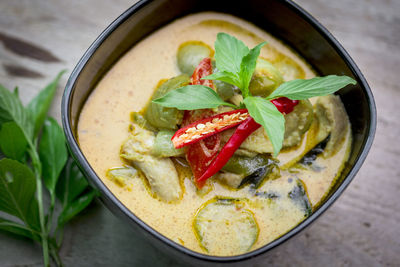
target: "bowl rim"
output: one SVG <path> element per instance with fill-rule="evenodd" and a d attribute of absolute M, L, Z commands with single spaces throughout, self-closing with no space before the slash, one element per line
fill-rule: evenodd
<path fill-rule="evenodd" d="M 361 152 L 356 159 L 354 164 L 348 174 L 343 180 L 341 184 L 336 190 L 315 212 L 284 235 L 265 245 L 259 248 L 243 254 L 232 256 L 216 256 L 208 255 L 194 251 L 175 242 L 160 233 L 143 221 L 132 212 L 114 195 L 97 175 L 88 162 L 79 147 L 78 143 L 73 134 L 70 123 L 70 114 L 69 110 L 75 83 L 77 79 L 91 57 L 101 45 L 113 32 L 117 28 L 131 16 L 153 0 L 141 0 L 126 10 L 109 25 L 96 39 L 86 51 L 73 70 L 66 84 L 61 103 L 62 122 L 68 145 L 73 157 L 84 172 L 87 179 L 89 179 L 109 202 L 121 211 L 124 216 L 154 237 L 162 241 L 166 245 L 183 253 L 190 257 L 209 262 L 229 263 L 241 261 L 258 256 L 274 248 L 299 233 L 313 222 L 332 205 L 343 192 L 351 182 L 365 160 L 373 142 L 376 129 L 376 107 L 373 95 L 369 86 L 365 78 L 353 60 L 344 48 L 326 28 L 305 10 L 291 0 L 284 1 L 284 4 L 298 14 L 301 18 L 312 26 L 332 47 L 337 52 L 347 65 L 366 94 L 370 115 L 370 122 L 366 131 L 367 137 L 361 146 Z"/>

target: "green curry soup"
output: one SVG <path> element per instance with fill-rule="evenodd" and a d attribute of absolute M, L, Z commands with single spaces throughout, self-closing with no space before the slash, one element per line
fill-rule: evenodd
<path fill-rule="evenodd" d="M 175 21 L 152 34 L 134 46 L 115 64 L 98 84 L 81 111 L 78 127 L 79 144 L 85 156 L 97 174 L 111 191 L 121 202 L 146 223 L 170 239 L 192 250 L 212 255 L 225 256 L 238 255 L 258 248 L 283 235 L 310 215 L 324 199 L 335 182 L 348 158 L 351 142 L 351 132 L 348 117 L 339 96 L 329 95 L 300 101 L 291 113 L 285 115 L 285 135 L 281 152 L 274 158 L 271 144 L 262 126 L 249 136 L 223 168 L 200 188 L 196 187 L 191 169 L 185 155 L 187 148 L 174 149 L 171 139 L 180 124 L 185 113 L 174 108 L 161 108 L 149 100 L 162 96 L 169 91 L 190 83 L 190 76 L 203 57 L 214 57 L 214 42 L 219 32 L 224 32 L 234 36 L 251 48 L 263 41 L 269 42 L 262 49 L 249 87 L 252 95 L 267 96 L 284 81 L 313 78 L 315 74 L 306 62 L 275 38 L 250 23 L 229 15 L 208 12 L 191 15 Z M 230 103 L 239 104 L 242 99 L 238 90 L 225 82 L 214 81 L 214 87 L 221 98 Z M 234 128 L 219 133 L 221 144 L 227 143 L 233 132 Z M 222 107 L 208 111 L 214 114 L 232 110 Z"/>

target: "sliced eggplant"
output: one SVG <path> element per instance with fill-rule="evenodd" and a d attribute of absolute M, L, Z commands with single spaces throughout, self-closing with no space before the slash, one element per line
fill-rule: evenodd
<path fill-rule="evenodd" d="M 268 210 L 271 214 L 271 216 L 289 216 L 284 214 L 287 213 L 295 220 L 301 221 L 306 217 L 310 216 L 312 212 L 312 206 L 306 191 L 305 186 L 301 179 L 294 177 L 293 178 L 272 180 L 267 181 L 259 190 L 255 192 L 255 196 L 260 200 L 265 201 Z"/>
<path fill-rule="evenodd" d="M 231 188 L 239 188 L 240 185 L 242 181 L 245 177 L 243 174 L 239 174 L 228 172 L 222 171 L 224 172 L 219 172 L 216 177 L 217 177 L 217 180 L 221 182 L 223 184 Z"/>
<path fill-rule="evenodd" d="M 140 112 L 132 112 L 131 115 L 131 121 L 136 124 L 140 126 L 140 127 L 154 132 L 157 131 L 157 128 L 151 125 Z"/>
<path fill-rule="evenodd" d="M 164 107 L 156 103 L 153 103 L 152 100 L 163 96 L 167 93 L 171 91 L 186 85 L 189 84 L 190 80 L 189 76 L 182 74 L 166 81 L 157 87 L 150 101 L 144 109 L 143 113 L 145 120 L 149 123 L 154 127 L 160 129 L 177 129 L 177 125 L 181 124 L 183 117 L 183 111 L 173 108 Z"/>
<path fill-rule="evenodd" d="M 138 171 L 134 168 L 130 166 L 128 167 L 118 167 L 107 170 L 106 174 L 108 178 L 121 187 L 128 187 L 128 189 L 131 189 L 132 184 L 131 186 L 132 179 L 139 178 L 140 176 Z"/>
<path fill-rule="evenodd" d="M 244 253 L 250 250 L 253 245 L 257 241 L 259 230 L 256 220 L 252 212 L 245 208 L 245 202 L 241 200 L 229 198 L 216 197 L 202 205 L 194 219 L 194 230 L 201 247 L 206 251 L 212 255 L 225 256 L 236 255 Z"/>
<path fill-rule="evenodd" d="M 154 146 L 153 147 L 152 154 L 157 157 L 174 157 L 183 156 L 184 154 L 184 149 L 176 149 L 173 144 L 171 140 L 171 139 L 175 132 L 170 130 L 162 130 L 157 133 L 155 140 Z"/>
<path fill-rule="evenodd" d="M 312 166 L 315 161 L 318 155 L 322 154 L 323 153 L 327 143 L 329 139 L 329 135 L 328 138 L 327 138 L 309 151 L 310 152 L 307 152 L 299 162 L 301 164 L 307 166 Z"/>
<path fill-rule="evenodd" d="M 251 184 L 253 188 L 258 188 L 266 178 L 271 172 L 276 165 L 276 161 L 272 159 L 269 155 L 257 155 L 253 157 L 238 156 L 234 156 L 230 158 L 226 165 L 222 168 L 222 172 L 218 175 L 218 179 L 223 183 L 227 185 L 232 188 L 238 188 L 248 184 Z"/>
<path fill-rule="evenodd" d="M 304 184 L 299 178 L 298 180 L 297 178 L 295 187 L 288 193 L 288 197 L 298 205 L 304 213 L 304 217 L 307 217 L 311 215 L 312 211 L 312 209 L 311 204 L 306 192 Z"/>
<path fill-rule="evenodd" d="M 271 161 L 271 163 L 260 168 L 250 175 L 244 178 L 240 184 L 239 187 L 246 186 L 244 185 L 250 184 L 250 185 L 252 189 L 256 189 L 260 187 L 263 183 L 265 181 L 272 178 L 272 177 L 276 178 L 279 174 L 279 168 L 277 168 L 277 166 L 276 161 Z"/>
<path fill-rule="evenodd" d="M 315 105 L 316 114 L 318 118 L 320 127 L 321 135 L 327 132 L 331 133 L 330 134 L 330 138 L 327 144 L 323 154 L 325 157 L 332 156 L 336 151 L 340 150 L 350 125 L 348 117 L 346 111 L 342 102 L 341 101 L 339 96 L 335 95 L 330 95 L 326 96 L 319 97 Z M 322 138 L 323 136 L 319 137 Z"/>
<path fill-rule="evenodd" d="M 284 137 L 283 148 L 286 148 L 298 145 L 300 143 L 305 132 L 307 132 L 311 125 L 314 117 L 312 105 L 309 100 L 300 100 L 298 104 L 294 107 L 293 111 L 285 115 L 285 133 Z"/>
<path fill-rule="evenodd" d="M 177 59 L 178 67 L 182 73 L 186 74 L 190 76 L 192 75 L 195 69 L 199 64 L 201 60 L 207 57 L 211 57 L 213 55 L 213 51 L 211 47 L 204 43 L 200 41 L 189 41 L 180 45 L 178 49 L 177 55 Z"/>
<path fill-rule="evenodd" d="M 268 61 L 262 58 L 258 58 L 255 70 L 251 81 L 249 87 L 250 92 L 254 95 L 265 97 L 272 93 L 280 84 L 284 82 L 282 75 L 276 67 Z"/>
<path fill-rule="evenodd" d="M 257 154 L 273 153 L 273 147 L 266 133 L 262 127 L 260 127 L 247 138 L 245 140 L 241 145 L 240 148 L 252 152 L 259 153 Z M 234 131 L 234 129 L 230 129 L 220 133 L 221 137 L 221 142 L 226 143 L 232 135 Z"/>

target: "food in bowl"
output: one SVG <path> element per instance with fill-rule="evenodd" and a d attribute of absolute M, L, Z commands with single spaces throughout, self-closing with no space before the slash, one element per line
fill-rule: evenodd
<path fill-rule="evenodd" d="M 316 74 L 310 66 L 287 46 L 253 25 L 238 18 L 225 14 L 206 12 L 188 16 L 175 21 L 152 34 L 137 44 L 116 63 L 98 84 L 83 107 L 78 124 L 78 138 L 81 149 L 96 173 L 121 202 L 146 223 L 170 239 L 192 250 L 216 256 L 229 256 L 241 254 L 261 247 L 286 233 L 310 215 L 321 203 L 338 178 L 349 155 L 352 140 L 349 120 L 340 98 L 331 93 L 354 81 L 348 77 L 330 76 L 315 78 Z"/>

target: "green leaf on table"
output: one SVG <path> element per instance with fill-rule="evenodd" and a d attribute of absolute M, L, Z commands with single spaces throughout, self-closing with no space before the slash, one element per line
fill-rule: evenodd
<path fill-rule="evenodd" d="M 65 137 L 63 131 L 54 118 L 49 118 L 44 121 L 42 136 L 39 145 L 39 154 L 40 160 L 42 164 L 42 172 L 45 185 L 52 195 L 54 194 L 58 178 L 68 158 L 68 154 L 66 146 L 66 142 Z"/>
<path fill-rule="evenodd" d="M 223 101 L 217 93 L 209 87 L 201 85 L 188 85 L 169 92 L 165 95 L 152 101 L 153 102 L 165 107 L 176 108 L 180 110 L 191 110 L 211 108 L 215 108 L 221 105 L 235 107 L 234 105 Z"/>
<path fill-rule="evenodd" d="M 56 92 L 59 81 L 61 77 L 65 72 L 63 69 L 56 77 L 53 81 L 49 84 L 33 98 L 27 106 L 27 110 L 32 114 L 32 118 L 34 122 L 34 131 L 35 135 L 37 135 L 46 117 L 52 101 Z"/>
<path fill-rule="evenodd" d="M 22 220 L 25 224 L 33 227 L 37 226 L 38 211 L 35 197 L 36 185 L 36 181 L 33 173 L 26 165 L 14 160 L 5 158 L 0 161 L 0 211 L 4 212 L 17 217 Z"/>
<path fill-rule="evenodd" d="M 300 79 L 289 81 L 282 84 L 268 96 L 268 99 L 272 99 L 280 97 L 286 97 L 293 100 L 301 100 L 306 99 L 317 96 L 322 96 L 326 95 L 331 94 L 346 86 L 350 84 L 356 84 L 355 80 L 347 76 L 327 75 L 329 76 L 311 78 L 306 80 Z"/>
<path fill-rule="evenodd" d="M 95 190 L 90 191 L 90 192 L 79 197 L 67 205 L 63 210 L 59 216 L 58 221 L 58 225 L 63 225 L 74 217 L 79 213 L 85 209 L 92 201 L 97 194 Z"/>
<path fill-rule="evenodd" d="M 70 158 L 64 168 L 60 178 L 57 184 L 56 191 L 56 195 L 62 204 L 62 211 L 59 217 L 58 222 L 61 226 L 88 206 L 97 194 L 95 190 L 91 189 L 86 179 L 72 158 Z"/>
<path fill-rule="evenodd" d="M 224 33 L 218 33 L 217 38 L 215 42 L 215 53 L 216 65 L 219 70 L 228 72 L 233 73 L 239 73 L 241 68 L 242 59 L 249 53 L 249 49 L 243 42 L 228 34 Z"/>
<path fill-rule="evenodd" d="M 19 128 L 20 128 L 24 135 L 26 140 L 32 141 L 33 137 L 33 124 L 31 120 L 30 113 L 26 111 L 19 98 L 15 94 L 11 92 L 1 85 L 0 86 L 0 125 L 6 122 L 14 121 Z"/>
<path fill-rule="evenodd" d="M 244 97 L 245 97 L 249 94 L 249 90 L 248 88 L 253 74 L 256 67 L 257 59 L 260 53 L 261 48 L 266 44 L 266 42 L 262 42 L 255 47 L 249 51 L 247 55 L 243 57 L 240 67 L 240 73 L 241 83 L 242 81 L 241 87 L 244 93 Z"/>
<path fill-rule="evenodd" d="M 17 87 L 15 87 L 13 92 L 15 96 L 19 98 L 19 88 Z"/>
<path fill-rule="evenodd" d="M 2 152 L 6 157 L 20 161 L 23 159 L 28 143 L 25 138 L 24 134 L 18 125 L 14 122 L 4 122 L 0 127 L 0 148 Z"/>
<path fill-rule="evenodd" d="M 251 116 L 255 121 L 263 126 L 273 146 L 274 150 L 274 154 L 277 155 L 281 149 L 284 137 L 285 125 L 285 121 L 284 117 L 273 104 L 269 101 L 259 97 L 248 96 L 248 97 L 244 99 L 244 103 L 249 112 Z"/>
<path fill-rule="evenodd" d="M 80 170 L 72 158 L 69 158 L 61 174 L 56 187 L 56 195 L 64 207 L 68 203 L 70 203 L 87 189 L 89 185 L 85 177 Z"/>
<path fill-rule="evenodd" d="M 28 238 L 39 241 L 39 240 L 37 237 L 37 235 L 33 235 L 31 230 L 25 226 L 7 219 L 0 218 L 0 230 L 5 231 L 10 233 Z"/>

